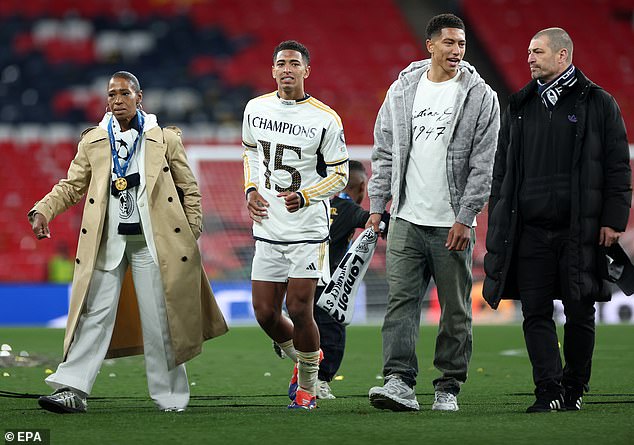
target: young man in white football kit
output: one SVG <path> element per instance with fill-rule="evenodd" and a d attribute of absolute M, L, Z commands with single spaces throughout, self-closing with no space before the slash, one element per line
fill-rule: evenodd
<path fill-rule="evenodd" d="M 329 197 L 345 187 L 348 177 L 348 157 L 341 120 L 331 108 L 305 93 L 304 81 L 310 74 L 310 56 L 306 47 L 295 41 L 284 41 L 274 48 L 272 74 L 278 85 L 277 91 L 252 99 L 246 106 L 243 119 L 244 173 L 247 208 L 253 222 L 253 233 L 256 243 L 252 271 L 253 305 L 257 321 L 264 330 L 296 363 L 289 390 L 290 408 L 313 409 L 316 405 L 316 387 L 320 356 L 318 329 L 313 318 L 313 301 L 316 285 L 323 271 L 327 271 L 327 245 L 329 237 Z M 284 295 L 290 320 L 282 314 Z"/>

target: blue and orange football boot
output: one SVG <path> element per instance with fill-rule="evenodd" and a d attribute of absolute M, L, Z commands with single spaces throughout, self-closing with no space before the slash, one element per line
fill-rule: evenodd
<path fill-rule="evenodd" d="M 298 389 L 298 364 L 296 363 L 295 362 L 293 370 L 292 377 L 289 383 L 288 394 L 290 400 L 293 401 L 295 400 L 296 393 Z"/>
<path fill-rule="evenodd" d="M 299 388 L 296 392 L 295 398 L 292 403 L 287 407 L 290 409 L 300 409 L 311 410 L 317 408 L 316 400 L 316 396 L 312 395 L 309 393 L 300 389 Z"/>
<path fill-rule="evenodd" d="M 290 400 L 294 402 L 298 386 L 298 364 L 295 362 L 293 370 L 292 377 L 289 383 L 288 394 Z M 323 361 L 324 356 L 323 352 L 320 348 L 319 353 L 320 351 L 319 362 Z"/>

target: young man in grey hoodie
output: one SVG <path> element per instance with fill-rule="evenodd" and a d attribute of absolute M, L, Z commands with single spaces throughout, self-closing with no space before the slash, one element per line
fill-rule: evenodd
<path fill-rule="evenodd" d="M 415 347 L 418 337 L 423 296 L 432 276 L 436 284 L 441 311 L 434 362 L 441 375 L 433 381 L 435 396 L 432 410 L 458 411 L 457 395 L 466 379 L 472 348 L 471 288 L 472 284 L 472 252 L 475 241 L 475 218 L 489 198 L 493 163 L 499 127 L 499 106 L 496 94 L 477 73 L 474 67 L 463 61 L 466 43 L 464 22 L 454 14 L 441 14 L 428 22 L 426 47 L 432 58 L 414 62 L 402 72 L 389 89 L 375 123 L 371 178 L 369 182 L 370 216 L 367 224 L 377 231 L 381 216 L 390 198 L 392 218 L 387 244 L 387 278 L 389 286 L 388 305 L 382 329 L 385 385 L 370 388 L 369 397 L 373 407 L 398 411 L 416 411 L 420 409 L 414 390 L 418 369 Z"/>

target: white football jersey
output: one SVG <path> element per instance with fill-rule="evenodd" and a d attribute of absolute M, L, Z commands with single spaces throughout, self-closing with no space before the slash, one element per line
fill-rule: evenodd
<path fill-rule="evenodd" d="M 331 108 L 310 96 L 298 101 L 281 99 L 276 92 L 251 99 L 244 110 L 242 137 L 244 149 L 244 192 L 254 188 L 268 201 L 268 218 L 253 224 L 254 239 L 277 243 L 322 242 L 329 238 L 329 197 L 344 188 L 348 179 L 348 156 L 341 119 Z M 302 206 L 297 212 L 291 213 L 286 210 L 284 198 L 276 196 L 282 192 L 296 192 L 302 197 Z"/>

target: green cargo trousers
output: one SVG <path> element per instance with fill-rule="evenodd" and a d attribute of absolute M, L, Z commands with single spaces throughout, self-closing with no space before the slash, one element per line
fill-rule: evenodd
<path fill-rule="evenodd" d="M 389 287 L 387 310 L 382 328 L 383 350 L 383 373 L 385 377 L 396 374 L 411 387 L 415 387 L 418 368 L 416 345 L 418 339 L 423 298 L 431 277 L 436 283 L 441 311 L 433 364 L 442 375 L 432 382 L 436 390 L 458 394 L 461 384 L 465 382 L 472 351 L 472 318 L 471 299 L 472 277 L 472 254 L 475 241 L 475 230 L 471 228 L 471 241 L 465 251 L 449 251 L 445 246 L 450 228 L 440 227 L 420 226 L 398 218 L 392 218 L 388 235 L 386 257 L 387 279 Z"/>

